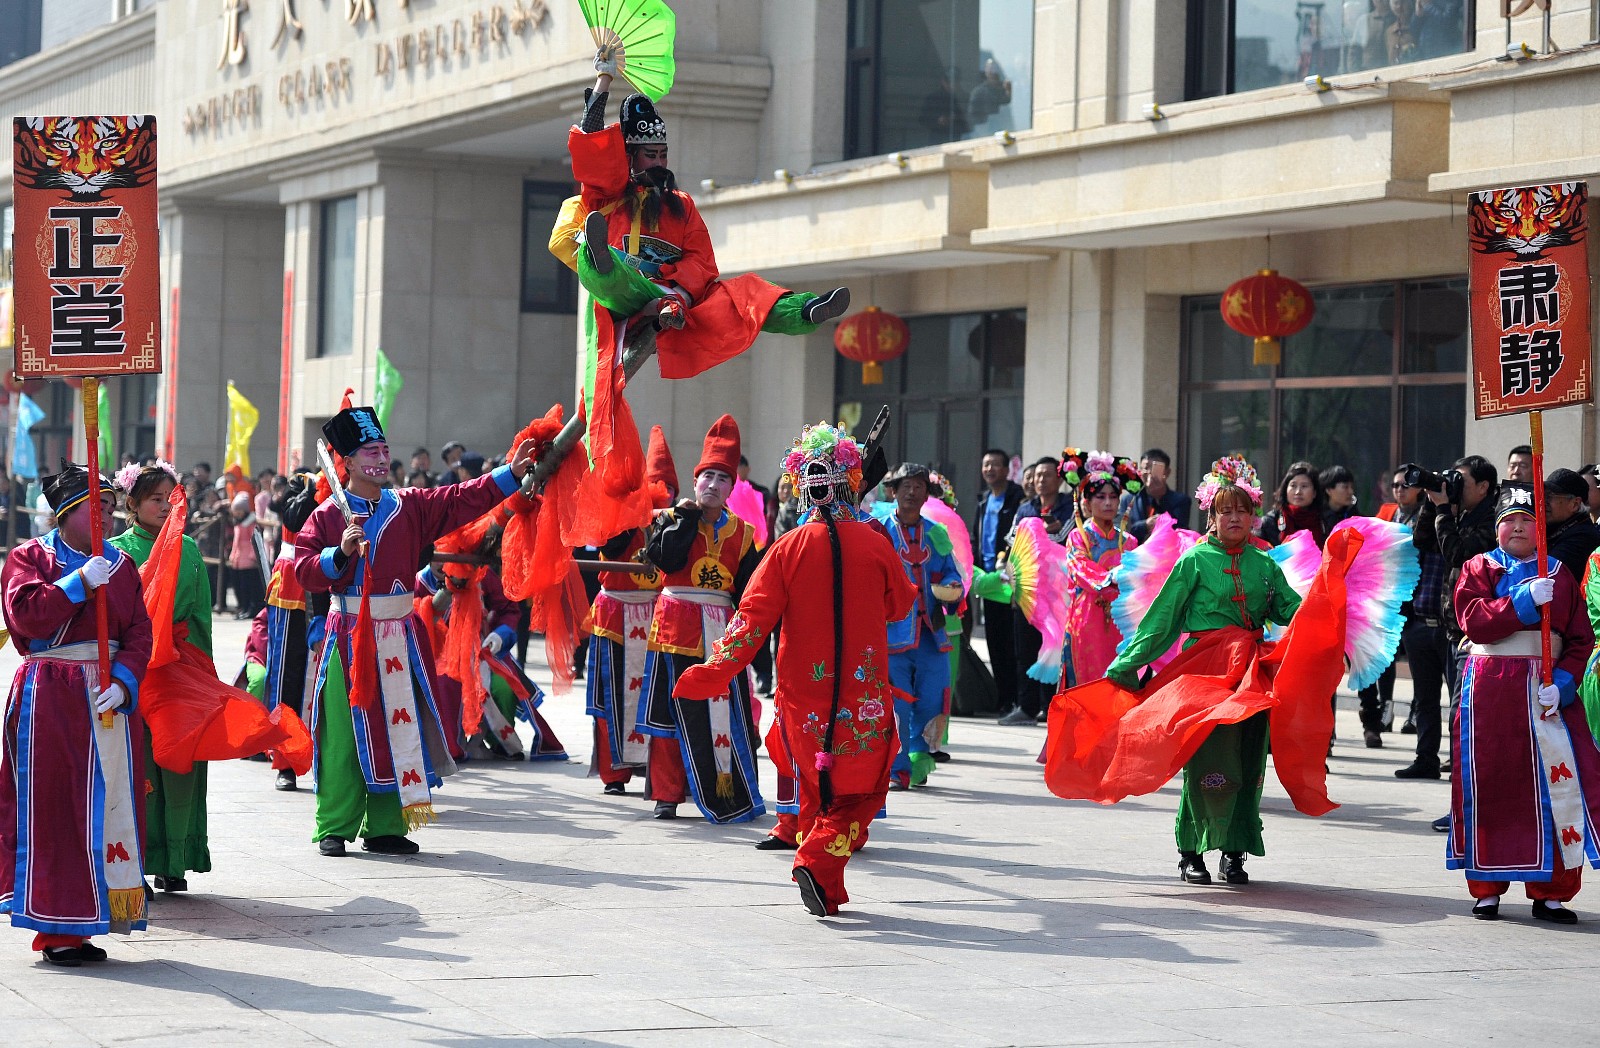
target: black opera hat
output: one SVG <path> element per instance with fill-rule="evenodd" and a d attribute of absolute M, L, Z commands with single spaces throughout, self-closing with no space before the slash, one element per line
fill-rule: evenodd
<path fill-rule="evenodd" d="M 60 473 L 41 478 L 43 492 L 54 514 L 59 517 L 69 512 L 88 498 L 90 483 L 90 474 L 86 466 L 73 463 L 62 457 Z M 100 478 L 101 490 L 114 492 L 111 481 L 102 474 Z"/>
<path fill-rule="evenodd" d="M 340 455 L 348 457 L 364 445 L 376 441 L 387 441 L 374 409 L 369 406 L 344 408 L 322 426 L 322 432 L 330 447 Z"/>
<path fill-rule="evenodd" d="M 628 96 L 623 102 L 620 119 L 625 144 L 629 146 L 653 144 L 665 145 L 668 141 L 665 121 L 659 114 L 651 100 L 645 95 L 636 93 Z"/>

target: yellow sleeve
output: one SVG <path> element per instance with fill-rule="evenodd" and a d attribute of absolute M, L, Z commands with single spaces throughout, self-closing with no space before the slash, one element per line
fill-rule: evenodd
<path fill-rule="evenodd" d="M 582 206 L 581 197 L 574 195 L 563 202 L 549 240 L 549 249 L 554 256 L 568 267 L 576 271 L 576 256 L 579 248 L 578 235 L 582 230 L 586 213 Z"/>

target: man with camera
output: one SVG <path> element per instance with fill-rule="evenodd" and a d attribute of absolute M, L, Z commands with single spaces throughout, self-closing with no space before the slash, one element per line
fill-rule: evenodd
<path fill-rule="evenodd" d="M 1457 460 L 1453 468 L 1440 475 L 1411 465 L 1402 479 L 1423 489 L 1427 497 L 1417 517 L 1412 541 L 1420 554 L 1434 552 L 1441 558 L 1443 574 L 1437 597 L 1420 589 L 1413 601 L 1414 612 L 1424 624 L 1433 619 L 1452 711 L 1459 700 L 1460 668 L 1465 657 L 1461 644 L 1463 637 L 1454 609 L 1454 591 L 1465 562 L 1496 547 L 1494 504 L 1498 489 L 1497 469 L 1481 456 L 1470 455 Z M 1433 778 L 1438 776 L 1437 750 L 1442 724 L 1440 702 L 1430 702 L 1420 692 L 1415 696 L 1418 746 L 1416 763 L 1395 773 L 1402 778 Z M 1434 829 L 1447 833 L 1449 821 L 1447 817 L 1434 823 Z M 1406 637 L 1408 654 L 1417 651 Z M 1426 640 L 1419 632 L 1417 641 L 1420 646 Z"/>

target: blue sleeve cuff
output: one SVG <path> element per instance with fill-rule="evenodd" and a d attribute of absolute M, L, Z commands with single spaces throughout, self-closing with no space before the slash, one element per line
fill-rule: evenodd
<path fill-rule="evenodd" d="M 516 492 L 521 484 L 514 475 L 509 465 L 503 465 L 493 470 L 490 475 L 494 480 L 502 495 L 508 497 Z"/>
<path fill-rule="evenodd" d="M 516 635 L 511 627 L 502 625 L 491 631 L 495 635 L 499 636 L 502 641 L 501 653 L 507 653 L 511 652 L 516 640 Z"/>
<path fill-rule="evenodd" d="M 75 605 L 81 605 L 87 601 L 89 593 L 80 571 L 75 570 L 53 584 L 63 591 Z"/>
<path fill-rule="evenodd" d="M 309 646 L 314 646 L 323 642 L 326 634 L 326 617 L 322 615 L 313 616 L 308 627 L 307 641 Z"/>
<path fill-rule="evenodd" d="M 1565 708 L 1572 704 L 1577 698 L 1577 682 L 1570 672 L 1561 668 L 1556 668 L 1552 675 L 1552 681 L 1561 693 L 1560 707 Z"/>
<path fill-rule="evenodd" d="M 321 569 L 326 578 L 336 581 L 343 573 L 336 564 L 337 555 L 342 551 L 337 547 L 326 547 L 320 556 L 319 561 Z"/>
<path fill-rule="evenodd" d="M 420 570 L 417 574 L 417 582 L 431 594 L 436 594 L 440 587 L 440 580 L 434 575 L 430 566 Z"/>
<path fill-rule="evenodd" d="M 113 663 L 111 670 L 111 677 L 126 688 L 129 698 L 125 709 L 132 712 L 136 707 L 140 688 L 138 680 L 130 669 L 120 663 Z"/>
<path fill-rule="evenodd" d="M 1532 600 L 1527 583 L 1522 583 L 1515 586 L 1511 594 L 1512 603 L 1520 621 L 1525 625 L 1533 625 L 1539 623 L 1541 618 L 1539 608 Z"/>

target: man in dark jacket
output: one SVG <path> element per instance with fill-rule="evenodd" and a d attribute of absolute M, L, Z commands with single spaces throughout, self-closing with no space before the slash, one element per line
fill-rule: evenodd
<path fill-rule="evenodd" d="M 1003 552 L 1017 512 L 1024 499 L 1023 489 L 1009 478 L 1010 455 L 1001 449 L 988 449 L 982 455 L 981 470 L 986 490 L 978 497 L 971 529 L 974 564 L 986 570 L 994 570 L 998 555 Z M 1017 705 L 1018 695 L 1011 607 L 1007 604 L 983 599 L 981 603 L 991 667 L 995 679 L 999 709 L 1007 713 Z"/>
<path fill-rule="evenodd" d="M 1459 703 L 1461 670 L 1465 660 L 1464 637 L 1455 613 L 1454 592 L 1466 561 L 1497 547 L 1494 507 L 1498 492 L 1498 476 L 1495 467 L 1481 456 L 1470 455 L 1456 461 L 1454 468 L 1463 474 L 1459 493 L 1428 492 L 1428 500 L 1419 515 L 1412 539 L 1419 550 L 1435 549 L 1444 559 L 1445 580 L 1440 595 L 1439 612 L 1447 647 L 1444 668 L 1450 699 L 1451 723 Z M 1449 832 L 1449 815 L 1433 823 L 1435 830 Z"/>
<path fill-rule="evenodd" d="M 1552 472 L 1545 480 L 1547 537 L 1549 555 L 1564 564 L 1576 579 L 1583 580 L 1589 556 L 1600 546 L 1600 526 L 1593 523 L 1587 514 L 1588 484 L 1584 477 L 1573 470 L 1562 468 Z"/>
<path fill-rule="evenodd" d="M 1144 482 L 1142 490 L 1136 493 L 1125 492 L 1121 497 L 1118 517 L 1126 520 L 1129 533 L 1141 542 L 1147 541 L 1150 530 L 1158 516 L 1165 514 L 1179 527 L 1190 528 L 1191 497 L 1182 491 L 1171 487 L 1171 457 L 1161 448 L 1150 448 L 1144 452 L 1139 464 L 1139 470 Z"/>

